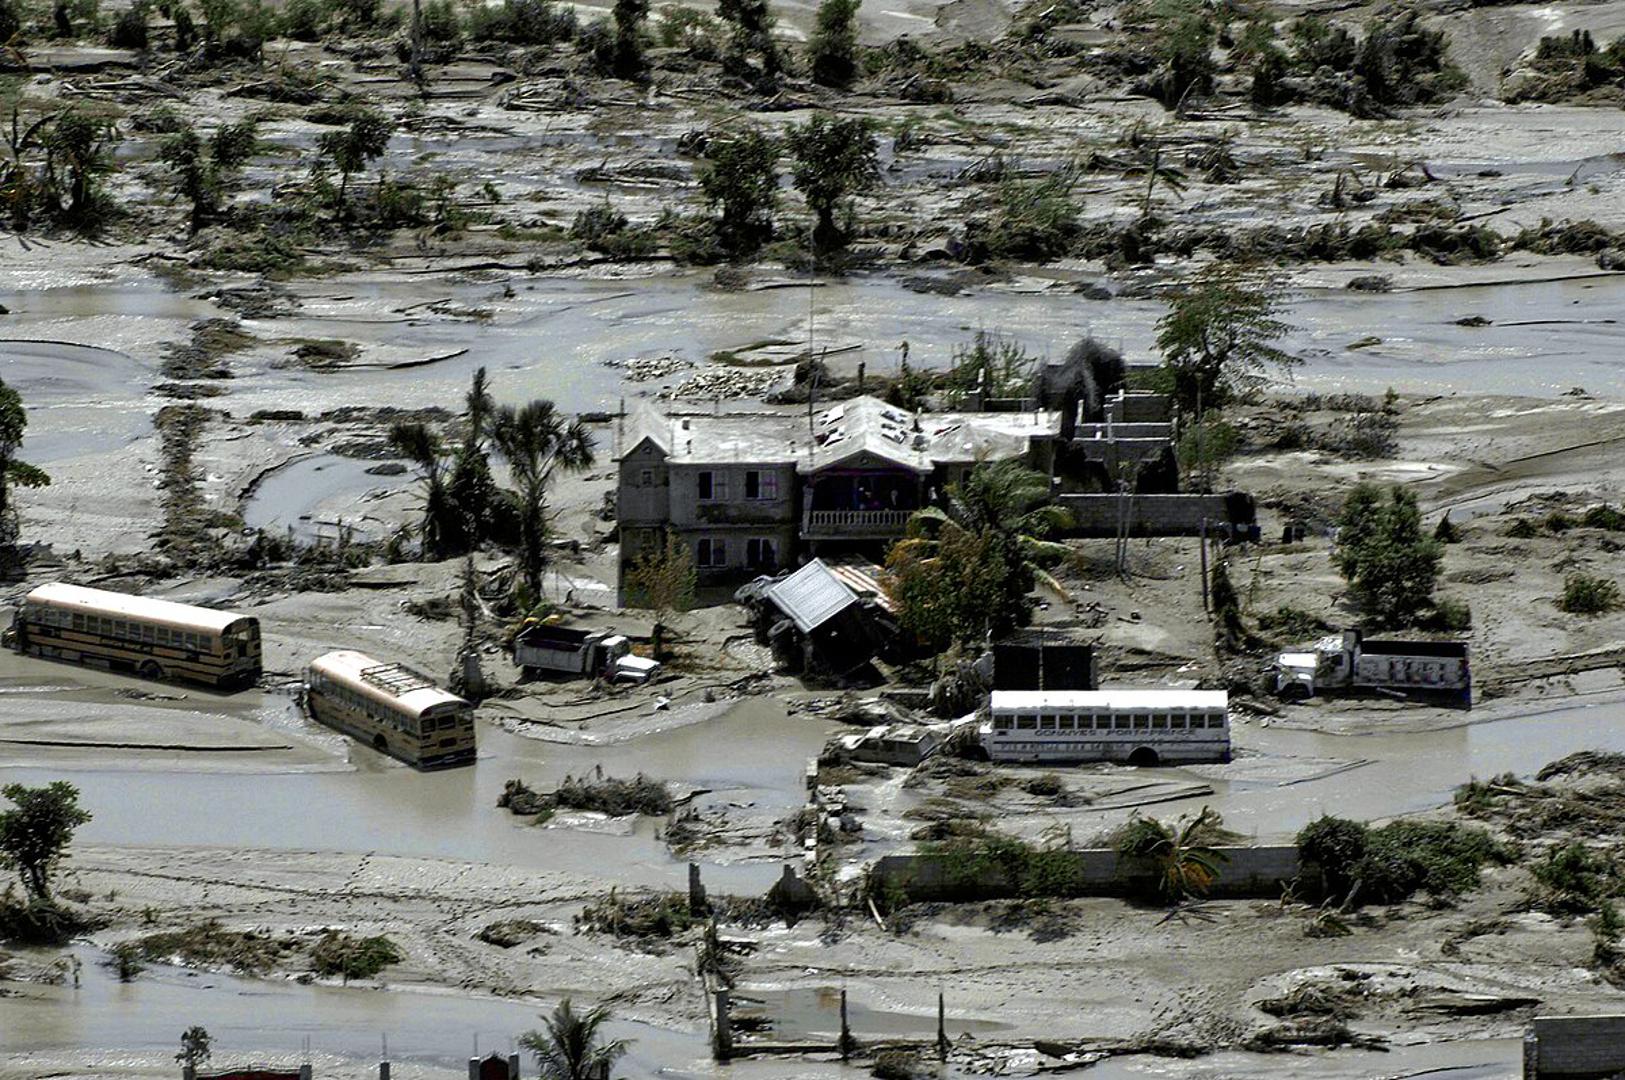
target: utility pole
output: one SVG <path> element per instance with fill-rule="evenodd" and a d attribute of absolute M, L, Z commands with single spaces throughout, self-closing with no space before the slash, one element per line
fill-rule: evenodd
<path fill-rule="evenodd" d="M 1207 519 L 1205 515 L 1201 520 L 1200 541 L 1200 566 L 1202 601 L 1204 612 L 1211 612 L 1209 586 Z"/>

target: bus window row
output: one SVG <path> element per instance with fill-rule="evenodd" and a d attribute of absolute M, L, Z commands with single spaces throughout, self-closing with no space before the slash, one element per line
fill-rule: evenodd
<path fill-rule="evenodd" d="M 437 729 L 436 718 L 417 718 L 389 708 L 381 703 L 317 672 L 311 672 L 309 687 L 325 696 L 351 708 L 364 713 L 375 721 L 396 731 L 415 737 L 427 736 Z M 442 730 L 450 730 L 456 727 L 456 716 L 439 717 L 438 727 Z"/>
<path fill-rule="evenodd" d="M 1226 726 L 1226 717 L 1222 714 L 1121 713 L 1117 714 L 1037 714 L 1020 716 L 996 715 L 993 719 L 993 730 L 998 731 L 1171 731 L 1221 729 Z"/>
<path fill-rule="evenodd" d="M 213 651 L 213 635 L 186 632 L 153 623 L 111 618 L 50 607 L 39 607 L 27 613 L 29 621 L 43 625 L 76 632 L 97 634 L 107 637 L 194 651 Z"/>

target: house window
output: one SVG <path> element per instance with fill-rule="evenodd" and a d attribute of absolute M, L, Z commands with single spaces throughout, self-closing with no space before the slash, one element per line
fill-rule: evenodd
<path fill-rule="evenodd" d="M 778 499 L 778 476 L 774 473 L 757 470 L 748 470 L 745 474 L 745 498 L 751 500 L 769 501 Z"/>
<path fill-rule="evenodd" d="M 699 567 L 721 567 L 727 565 L 726 540 L 719 538 L 704 538 L 697 542 L 696 560 Z"/>
<path fill-rule="evenodd" d="M 700 501 L 726 501 L 728 496 L 727 473 L 703 471 L 698 474 L 698 497 Z"/>
<path fill-rule="evenodd" d="M 774 542 L 771 538 L 751 538 L 747 540 L 746 557 L 747 566 L 758 569 L 773 570 L 777 568 L 776 552 Z"/>
<path fill-rule="evenodd" d="M 653 469 L 643 469 L 640 474 L 640 486 L 647 487 L 655 486 L 654 473 Z"/>

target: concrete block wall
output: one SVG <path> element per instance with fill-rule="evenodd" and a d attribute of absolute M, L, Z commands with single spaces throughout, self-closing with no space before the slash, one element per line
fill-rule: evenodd
<path fill-rule="evenodd" d="M 1127 496 L 1127 511 L 1130 521 L 1129 533 L 1133 536 L 1199 535 L 1205 517 L 1210 533 L 1216 533 L 1231 524 L 1253 524 L 1250 516 L 1244 521 L 1234 521 L 1233 506 L 1242 500 L 1225 493 L 1210 494 L 1160 494 Z M 1122 497 L 1116 494 L 1061 494 L 1056 500 L 1074 516 L 1074 535 L 1102 537 L 1116 536 Z"/>
<path fill-rule="evenodd" d="M 1297 895 L 1308 900 L 1320 895 L 1322 884 L 1319 868 L 1301 861 L 1296 846 L 1289 845 L 1217 848 L 1225 857 L 1219 879 L 1208 895 L 1221 899 L 1279 899 L 1285 884 L 1294 881 Z M 901 887 L 913 901 L 1005 899 L 1019 895 L 1019 883 L 1009 880 L 1000 867 L 990 867 L 973 882 L 951 880 L 944 858 L 931 855 L 893 855 L 880 858 L 871 870 L 878 886 L 895 889 Z M 1137 860 L 1124 860 L 1112 849 L 1094 849 L 1071 852 L 1077 896 L 1141 896 L 1157 888 L 1156 866 Z"/>
<path fill-rule="evenodd" d="M 1538 1017 L 1533 1020 L 1525 1047 L 1524 1080 L 1603 1080 L 1625 1071 L 1625 1014 L 1608 1014 L 1579 1017 Z"/>

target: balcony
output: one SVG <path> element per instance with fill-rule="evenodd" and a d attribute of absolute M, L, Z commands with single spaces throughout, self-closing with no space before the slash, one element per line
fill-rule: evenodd
<path fill-rule="evenodd" d="M 803 539 L 858 539 L 899 537 L 904 533 L 912 510 L 841 510 L 831 511 L 809 510 L 803 514 L 802 533 Z"/>

